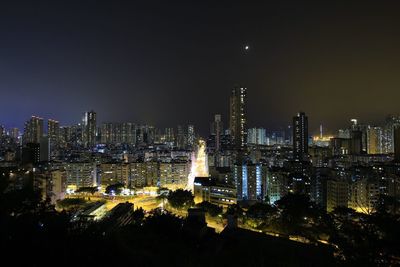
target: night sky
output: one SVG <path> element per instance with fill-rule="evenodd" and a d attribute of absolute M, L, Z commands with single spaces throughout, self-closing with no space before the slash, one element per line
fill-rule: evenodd
<path fill-rule="evenodd" d="M 256 126 L 277 129 L 290 123 L 292 116 L 301 109 L 309 115 L 310 132 L 316 131 L 320 122 L 333 131 L 347 125 L 352 117 L 366 122 L 379 123 L 389 113 L 400 113 L 400 10 L 395 1 L 317 1 L 263 1 L 268 3 L 245 1 L 184 1 L 180 3 L 169 1 L 68 1 L 28 1 L 3 1 L 0 5 L 0 124 L 20 127 L 32 114 L 60 120 L 62 125 L 78 122 L 86 110 L 94 109 L 98 114 L 99 121 L 127 121 L 152 124 L 161 127 L 192 123 L 205 135 L 214 113 L 221 113 L 227 126 L 230 90 L 236 83 L 248 87 L 248 127 Z M 251 46 L 248 51 L 243 50 L 245 45 Z"/>

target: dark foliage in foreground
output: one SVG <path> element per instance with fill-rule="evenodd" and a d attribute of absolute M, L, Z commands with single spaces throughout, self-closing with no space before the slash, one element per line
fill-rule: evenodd
<path fill-rule="evenodd" d="M 277 203 L 277 208 L 262 203 L 252 206 L 246 211 L 236 205 L 231 206 L 226 213 L 230 216 L 236 216 L 243 220 L 252 220 L 260 225 L 260 229 L 273 226 L 277 230 L 288 235 L 297 234 L 315 239 L 323 233 L 329 234 L 329 241 L 339 246 L 337 253 L 345 257 L 347 261 L 339 261 L 332 257 L 332 250 L 327 246 L 308 245 L 245 230 L 228 231 L 222 234 L 216 234 L 201 227 L 185 226 L 185 220 L 160 210 L 156 210 L 145 218 L 144 210 L 136 210 L 132 216 L 133 222 L 127 226 L 116 228 L 110 227 L 110 222 L 70 222 L 71 214 L 64 212 L 56 212 L 52 206 L 45 202 L 41 202 L 39 195 L 28 186 L 22 189 L 8 192 L 0 192 L 0 243 L 2 250 L 2 261 L 11 263 L 15 266 L 102 266 L 106 265 L 117 266 L 121 264 L 133 266 L 313 266 L 347 265 L 352 266 L 386 266 L 391 264 L 393 257 L 399 254 L 398 247 L 400 236 L 399 218 L 388 214 L 384 209 L 372 215 L 360 215 L 349 209 L 339 209 L 328 215 L 303 196 L 289 195 Z M 177 195 L 172 195 L 171 199 L 181 206 L 192 205 L 193 198 L 183 190 Z"/>

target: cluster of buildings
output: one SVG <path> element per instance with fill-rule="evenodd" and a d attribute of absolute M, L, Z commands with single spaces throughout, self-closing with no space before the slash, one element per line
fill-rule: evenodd
<path fill-rule="evenodd" d="M 162 129 L 149 125 L 143 125 L 127 122 L 107 122 L 98 124 L 96 111 L 86 112 L 79 124 L 61 127 L 59 121 L 48 119 L 46 132 L 43 118 L 33 116 L 27 121 L 22 136 L 16 128 L 7 130 L 0 126 L 0 167 L 21 175 L 27 171 L 32 173 L 38 187 L 42 189 L 44 197 L 55 200 L 63 197 L 65 193 L 86 187 L 99 187 L 104 190 L 108 185 L 120 184 L 132 190 L 141 190 L 145 188 L 164 188 L 172 190 L 183 188 L 193 190 L 196 202 L 207 201 L 220 205 L 228 205 L 240 202 L 267 202 L 272 204 L 289 193 L 308 194 L 310 198 L 328 211 L 332 211 L 337 207 L 350 207 L 362 212 L 373 212 L 382 196 L 398 198 L 400 193 L 400 117 L 389 116 L 383 125 L 366 125 L 352 119 L 348 127 L 331 136 L 318 135 L 310 136 L 308 129 L 308 118 L 303 111 L 294 116 L 291 125 L 282 130 L 268 132 L 263 128 L 247 128 L 247 89 L 243 87 L 234 87 L 231 92 L 228 128 L 225 128 L 221 114 L 216 114 L 211 124 L 209 136 L 204 138 L 206 147 L 203 162 L 208 168 L 200 177 L 192 177 L 197 164 L 194 156 L 198 150 L 199 139 L 192 124 Z"/>

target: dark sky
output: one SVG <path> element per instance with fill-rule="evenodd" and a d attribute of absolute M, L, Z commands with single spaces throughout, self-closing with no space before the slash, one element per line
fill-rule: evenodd
<path fill-rule="evenodd" d="M 90 109 L 97 110 L 99 121 L 128 121 L 153 124 L 162 127 L 193 123 L 205 134 L 214 113 L 222 113 L 227 126 L 229 91 L 235 83 L 248 87 L 248 113 L 249 127 L 258 126 L 274 129 L 287 125 L 298 109 L 308 113 L 311 133 L 322 123 L 332 130 L 347 125 L 350 118 L 358 118 L 364 122 L 379 123 L 389 113 L 399 113 L 400 85 L 400 10 L 395 1 L 270 1 L 219 1 L 106 1 L 83 1 L 2 1 L 0 5 L 0 123 L 10 126 L 20 126 L 32 114 L 59 119 L 62 125 L 78 122 L 83 112 Z M 251 49 L 246 53 L 243 48 L 247 43 Z"/>

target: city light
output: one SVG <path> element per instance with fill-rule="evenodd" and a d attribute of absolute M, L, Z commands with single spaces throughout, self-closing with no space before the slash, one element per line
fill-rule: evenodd
<path fill-rule="evenodd" d="M 196 149 L 196 151 L 192 153 L 191 168 L 188 178 L 188 183 L 186 188 L 192 191 L 193 189 L 194 181 L 195 177 L 207 177 L 209 176 L 208 167 L 208 160 L 206 150 L 206 145 L 205 141 L 200 139 L 197 144 Z"/>

